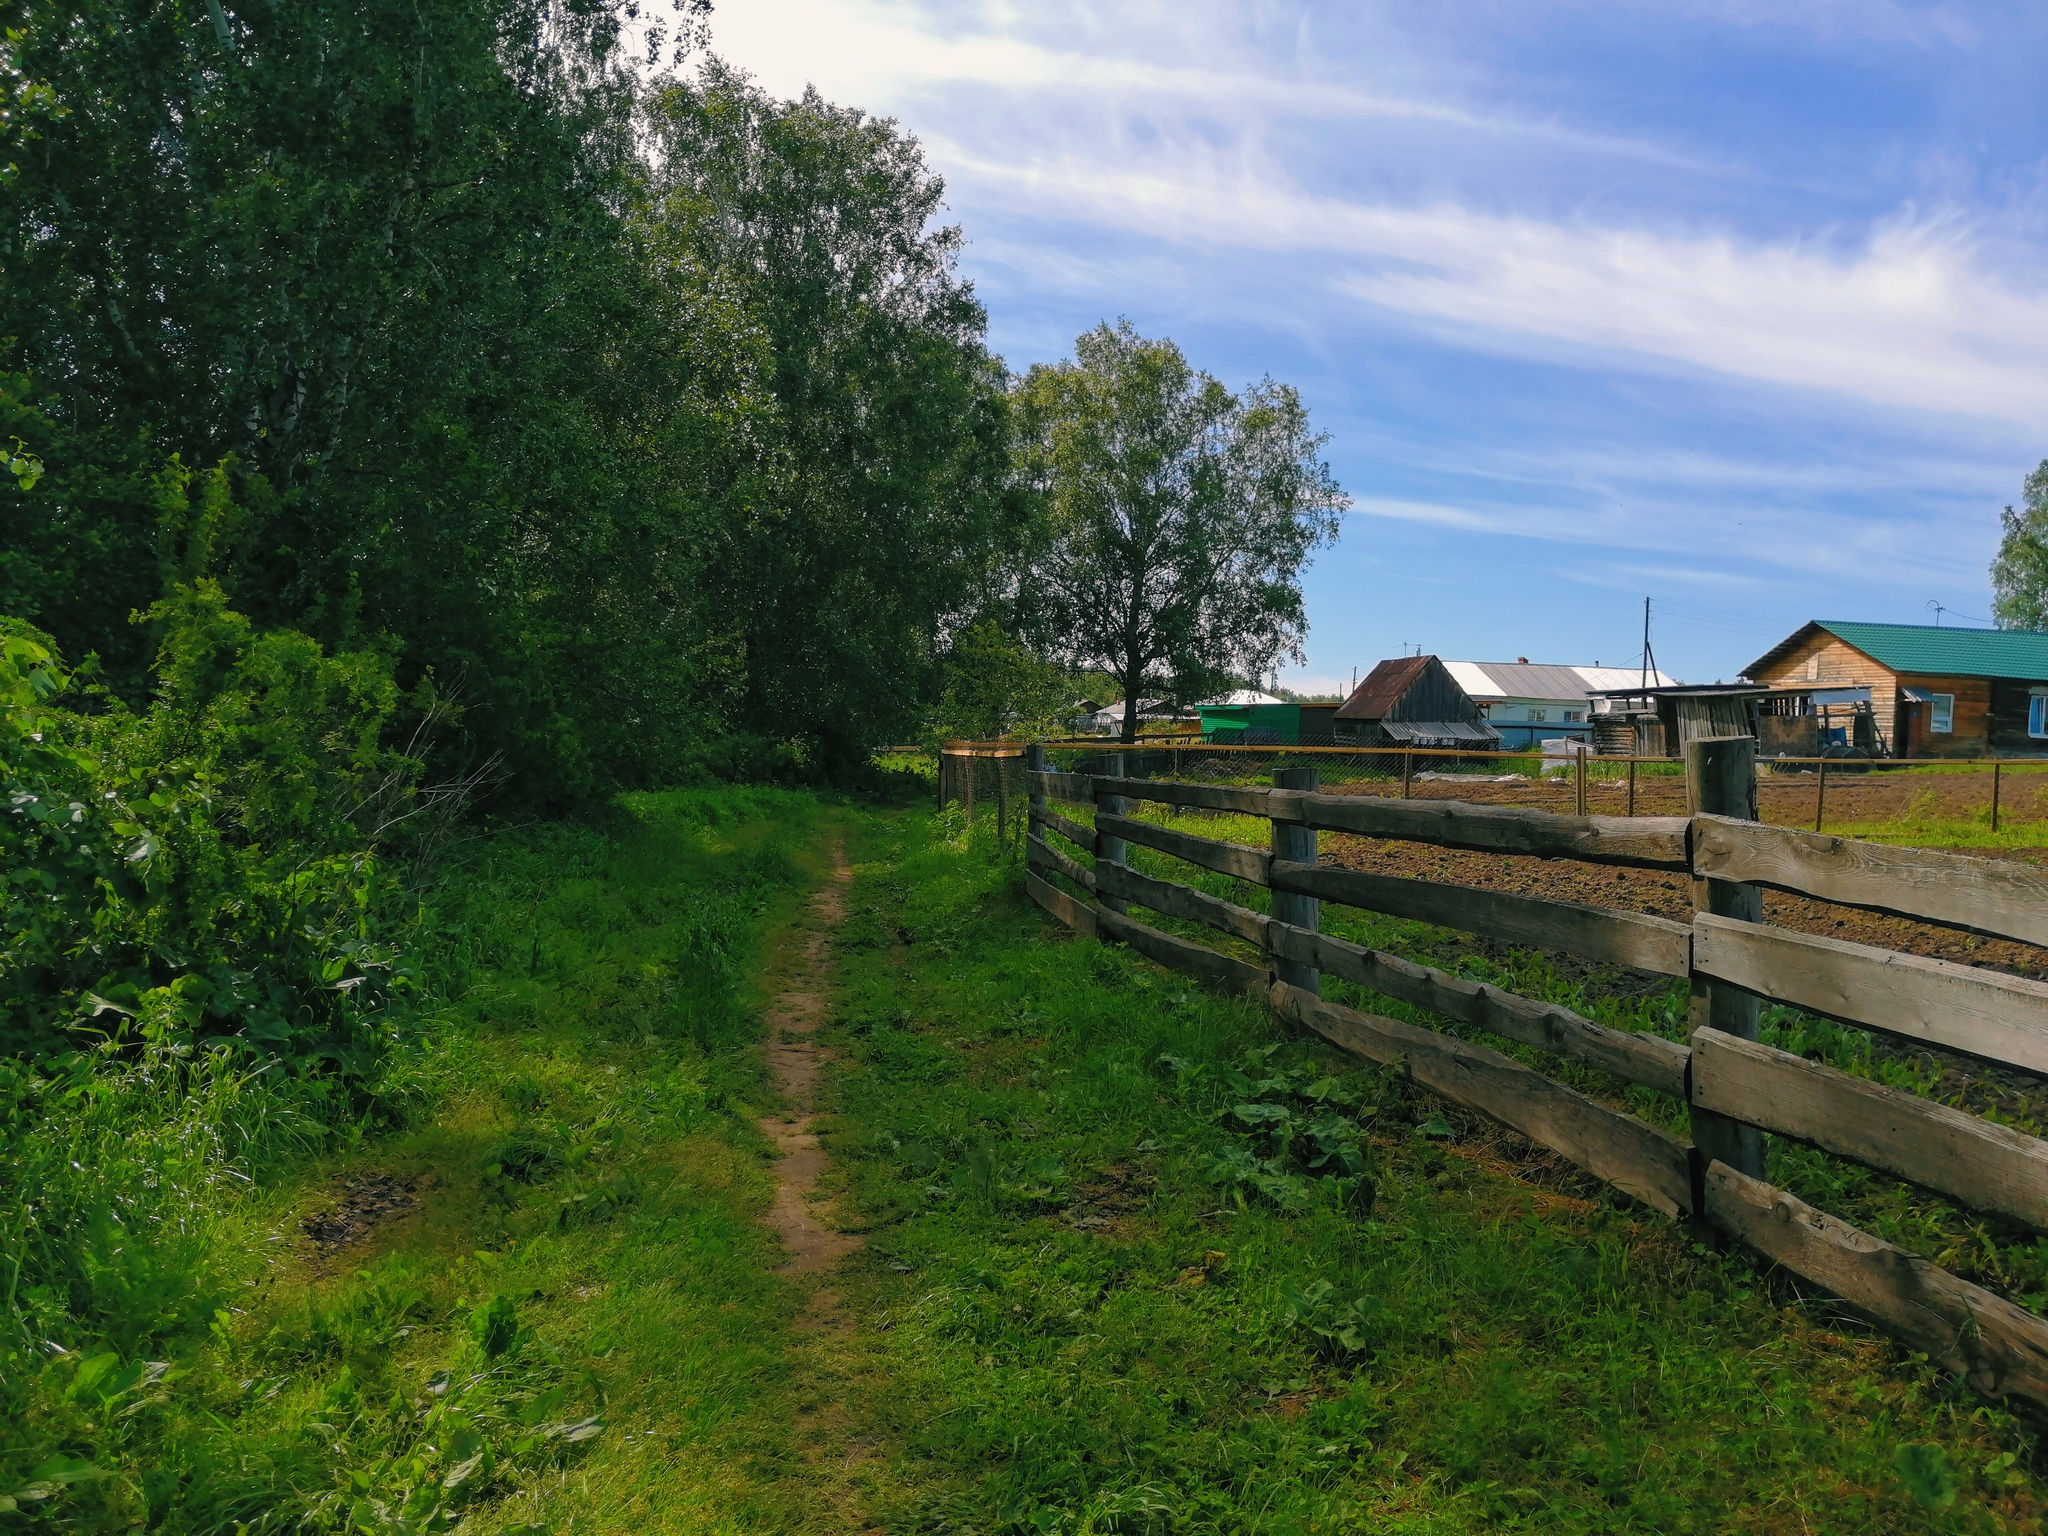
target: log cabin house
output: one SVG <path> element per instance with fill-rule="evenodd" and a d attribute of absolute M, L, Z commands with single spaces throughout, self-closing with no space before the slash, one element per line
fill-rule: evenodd
<path fill-rule="evenodd" d="M 1498 749 L 1501 735 L 1484 721 L 1483 712 L 1436 656 L 1414 656 L 1381 660 L 1335 713 L 1332 723 L 1336 743 L 1349 745 L 1433 747 L 1484 751 Z"/>
<path fill-rule="evenodd" d="M 2048 633 L 1839 621 L 1810 621 L 1746 668 L 1744 675 L 1770 692 L 1769 712 L 1794 720 L 1825 718 L 1831 708 L 1866 714 L 1876 753 L 1896 757 L 2048 755 Z M 1821 726 L 1823 746 L 1843 728 Z M 1759 715 L 1760 738 L 1775 722 Z M 1867 709 L 1857 710 L 1858 695 L 1867 690 Z"/>

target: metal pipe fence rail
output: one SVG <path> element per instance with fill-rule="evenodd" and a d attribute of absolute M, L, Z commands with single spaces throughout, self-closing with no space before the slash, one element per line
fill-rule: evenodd
<path fill-rule="evenodd" d="M 1314 769 L 1330 792 L 1522 805 L 1579 815 L 1659 816 L 1691 814 L 1683 763 L 1680 759 L 1429 748 L 1207 744 L 1198 738 L 1162 736 L 1127 744 L 1089 737 L 1041 742 L 1056 767 L 1103 773 L 1115 762 L 1125 776 L 1219 783 L 1249 783 L 1289 769 Z M 1876 758 L 1779 757 L 1756 760 L 1765 819 L 1823 830 L 1828 821 L 1891 820 L 1891 814 L 1857 815 L 1856 806 L 1880 786 L 1891 786 L 1895 813 L 1926 788 L 1926 771 L 1942 776 L 1960 818 L 1987 815 L 1991 833 L 2013 818 L 2008 792 L 2023 781 L 2032 791 L 2031 805 L 2019 808 L 2022 818 L 2048 820 L 2048 758 Z M 953 742 L 940 749 L 939 806 L 960 802 L 971 820 L 992 812 L 1006 825 L 1011 804 L 1022 794 L 1023 742 Z M 1970 777 L 1968 785 L 1947 785 L 1948 774 Z"/>
<path fill-rule="evenodd" d="M 1498 1121 L 1655 1209 L 1735 1239 L 1848 1301 L 1894 1335 L 1986 1392 L 2048 1405 L 2048 1321 L 1764 1183 L 1762 1133 L 1791 1138 L 1934 1191 L 1964 1207 L 2048 1235 L 2048 1141 L 1765 1045 L 1756 1038 L 1759 1001 L 1778 1001 L 1866 1029 L 2048 1076 L 2048 984 L 1763 924 L 1761 887 L 2036 944 L 2048 944 L 2048 871 L 2013 863 L 1829 837 L 1756 821 L 1754 740 L 1742 736 L 1690 742 L 1686 767 L 1693 815 L 1625 817 L 1327 791 L 1300 765 L 1275 787 L 1053 770 L 1045 747 L 1029 749 L 1025 884 L 1035 902 L 1076 932 L 1114 942 L 1229 991 L 1265 1000 L 1280 1017 L 1374 1063 L 1400 1063 L 1421 1086 Z M 1694 991 L 1688 1042 L 1608 1028 L 1568 1010 L 1321 933 L 1320 911 L 1332 903 L 1684 979 Z M 1599 907 L 1319 865 L 1319 831 L 1664 870 L 1691 876 L 1697 909 L 1689 923 Z M 1692 1136 L 1682 1139 L 1484 1045 L 1323 1000 L 1324 974 L 1673 1097 L 1687 1107 Z M 1130 867 L 1131 844 L 1273 891 L 1271 914 Z M 1195 835 L 1139 815 L 1146 803 L 1259 817 L 1272 831 L 1264 848 Z M 1172 934 L 1131 914 L 1134 908 L 1206 927 L 1255 947 L 1257 962 Z M 1092 826 L 1054 809 L 1053 802 L 1089 809 Z"/>

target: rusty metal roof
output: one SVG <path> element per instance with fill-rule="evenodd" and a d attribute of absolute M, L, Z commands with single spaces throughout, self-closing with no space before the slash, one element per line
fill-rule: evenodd
<path fill-rule="evenodd" d="M 1378 663 L 1336 713 L 1336 720 L 1379 720 L 1384 718 L 1436 658 L 1431 655 L 1387 659 Z"/>

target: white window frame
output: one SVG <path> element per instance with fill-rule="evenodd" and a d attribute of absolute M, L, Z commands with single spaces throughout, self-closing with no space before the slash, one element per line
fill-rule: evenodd
<path fill-rule="evenodd" d="M 2027 732 L 2030 738 L 2048 738 L 2048 689 L 2034 688 L 2030 692 Z"/>
<path fill-rule="evenodd" d="M 1931 693 L 1929 713 L 1929 734 L 1953 734 L 1955 694 L 1951 693 L 1937 693 Z"/>
<path fill-rule="evenodd" d="M 1547 709 L 1532 707 L 1528 711 L 1528 719 L 1535 722 L 1542 722 L 1547 721 Z"/>

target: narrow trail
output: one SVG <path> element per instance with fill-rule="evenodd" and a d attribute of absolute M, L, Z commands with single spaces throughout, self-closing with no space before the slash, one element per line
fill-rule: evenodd
<path fill-rule="evenodd" d="M 814 1130 L 818 1081 L 828 1055 L 812 1038 L 826 1011 L 829 993 L 831 936 L 846 917 L 846 892 L 854 874 L 846 856 L 843 834 L 835 834 L 830 848 L 831 873 L 810 902 L 805 920 L 791 927 L 767 969 L 770 998 L 767 1013 L 770 1063 L 785 1105 L 782 1112 L 759 1121 L 759 1128 L 778 1147 L 776 1195 L 765 1219 L 786 1244 L 791 1257 L 777 1269 L 785 1274 L 821 1271 L 839 1257 L 862 1246 L 862 1237 L 826 1226 L 811 1195 L 831 1161 Z"/>

